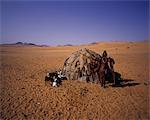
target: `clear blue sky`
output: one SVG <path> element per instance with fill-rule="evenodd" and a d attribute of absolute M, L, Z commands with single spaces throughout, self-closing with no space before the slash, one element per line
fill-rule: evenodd
<path fill-rule="evenodd" d="M 102 41 L 123 40 L 133 41 L 137 40 L 138 41 L 148 39 L 148 22 L 149 2 L 135 1 L 105 1 L 107 2 L 101 1 L 73 1 L 69 2 L 65 1 L 21 1 L 23 2 L 15 1 L 4 1 L 0 3 L 2 7 L 1 12 L 1 26 L 2 30 L 1 39 L 1 43 L 12 43 L 20 41 L 23 42 L 30 42 L 38 44 L 56 45 L 71 44 L 83 44 L 98 41 Z"/>

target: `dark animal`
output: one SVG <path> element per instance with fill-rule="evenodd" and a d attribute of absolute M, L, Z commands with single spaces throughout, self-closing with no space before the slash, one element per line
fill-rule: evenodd
<path fill-rule="evenodd" d="M 47 75 L 45 77 L 45 81 L 49 81 L 53 82 L 53 77 L 56 76 L 57 78 L 57 75 L 58 77 L 57 72 L 53 72 L 51 73 L 47 73 Z"/>
<path fill-rule="evenodd" d="M 45 77 L 45 82 L 47 81 L 51 81 L 50 82 L 51 85 L 54 81 L 54 77 L 57 78 L 58 77 L 57 70 L 56 72 L 48 73 L 47 74 Z"/>
<path fill-rule="evenodd" d="M 53 87 L 57 87 L 62 84 L 60 83 L 62 82 L 61 78 L 57 77 L 54 77 L 54 80 L 52 84 Z"/>

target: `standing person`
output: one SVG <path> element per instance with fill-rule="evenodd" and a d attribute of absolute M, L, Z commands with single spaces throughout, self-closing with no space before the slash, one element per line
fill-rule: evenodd
<path fill-rule="evenodd" d="M 105 49 L 102 55 L 102 57 L 107 57 L 107 53 Z"/>
<path fill-rule="evenodd" d="M 102 57 L 100 61 L 100 65 L 98 73 L 99 80 L 101 84 L 102 85 L 100 86 L 105 88 L 106 75 L 109 73 L 107 72 L 109 68 L 108 63 L 107 54 L 106 50 L 105 50 L 102 55 Z"/>

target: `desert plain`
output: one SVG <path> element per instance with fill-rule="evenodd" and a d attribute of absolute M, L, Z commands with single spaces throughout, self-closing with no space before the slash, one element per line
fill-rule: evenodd
<path fill-rule="evenodd" d="M 49 47 L 27 46 L 16 46 L 10 45 L 6 46 L 0 45 L 0 55 L 1 59 L 0 72 L 1 76 L 0 85 L 0 103 L 1 108 L 0 113 L 0 119 L 3 120 L 150 120 L 150 113 L 149 109 L 150 105 L 149 98 L 149 88 L 150 84 L 149 75 L 149 67 L 150 69 L 149 61 L 149 57 L 150 53 L 149 48 L 150 42 L 97 42 L 99 43 L 76 46 L 63 46 Z M 55 71 L 61 69 L 62 69 L 65 60 L 72 53 L 82 48 L 87 48 L 96 52 L 100 54 L 105 50 L 108 52 L 108 56 L 114 58 L 115 62 L 115 71 L 120 73 L 124 84 L 125 85 L 116 87 L 107 84 L 105 89 L 100 87 L 100 85 L 92 83 L 88 83 L 75 80 L 64 80 L 61 86 L 54 88 L 48 83 L 45 84 L 44 78 L 47 72 Z"/>

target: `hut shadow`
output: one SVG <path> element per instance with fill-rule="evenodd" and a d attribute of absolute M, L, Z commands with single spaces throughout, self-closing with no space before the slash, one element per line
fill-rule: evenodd
<path fill-rule="evenodd" d="M 115 87 L 123 87 L 121 88 L 126 87 L 131 87 L 136 86 L 141 84 L 133 81 L 135 80 L 130 79 L 127 79 L 121 78 L 121 74 L 117 72 L 115 72 L 115 84 L 110 85 L 110 86 Z"/>

